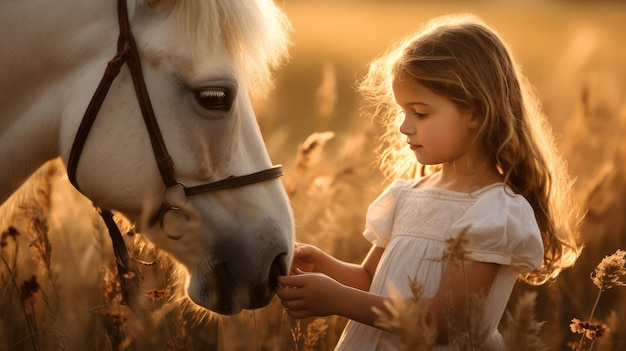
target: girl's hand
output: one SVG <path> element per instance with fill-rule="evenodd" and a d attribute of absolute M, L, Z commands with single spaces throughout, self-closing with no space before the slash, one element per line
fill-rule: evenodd
<path fill-rule="evenodd" d="M 294 251 L 294 256 L 292 264 L 291 273 L 292 275 L 296 275 L 298 270 L 302 272 L 310 272 L 319 271 L 315 269 L 315 267 L 317 262 L 324 254 L 320 249 L 312 245 L 299 243 L 296 243 Z"/>
<path fill-rule="evenodd" d="M 296 270 L 296 275 L 278 277 L 278 286 L 276 290 L 277 295 L 281 298 L 283 306 L 287 309 L 287 313 L 293 318 L 299 319 L 316 316 L 325 316 L 339 313 L 336 309 L 335 302 L 339 300 L 342 292 L 343 286 L 333 279 L 322 273 L 306 273 L 300 270 Z"/>

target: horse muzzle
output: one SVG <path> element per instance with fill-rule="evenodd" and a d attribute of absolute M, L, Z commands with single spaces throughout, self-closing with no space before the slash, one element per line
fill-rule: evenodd
<path fill-rule="evenodd" d="M 291 260 L 293 244 L 288 240 L 283 242 L 276 239 L 271 239 L 256 245 L 243 245 L 240 239 L 234 235 L 225 239 L 217 240 L 211 250 L 211 254 L 196 269 L 190 269 L 191 275 L 187 291 L 190 298 L 193 302 L 203 307 L 220 314 L 227 315 L 235 314 L 244 309 L 255 309 L 263 307 L 271 302 L 276 288 L 278 275 L 288 275 Z"/>

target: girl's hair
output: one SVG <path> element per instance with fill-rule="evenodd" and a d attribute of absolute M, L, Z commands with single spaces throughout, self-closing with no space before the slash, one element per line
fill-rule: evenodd
<path fill-rule="evenodd" d="M 379 151 L 379 161 L 381 169 L 387 178 L 414 177 L 418 171 L 424 176 L 434 170 L 418 164 L 398 130 L 402 116 L 393 98 L 392 85 L 396 78 L 411 77 L 434 92 L 449 99 L 462 110 L 470 110 L 483 121 L 475 139 L 487 151 L 509 187 L 526 198 L 532 207 L 541 232 L 545 251 L 542 267 L 521 277 L 527 283 L 538 285 L 556 277 L 562 269 L 573 266 L 582 248 L 577 244 L 580 215 L 570 197 L 571 180 L 567 173 L 566 165 L 555 144 L 551 129 L 528 82 L 511 56 L 506 45 L 495 32 L 474 15 L 455 15 L 432 19 L 421 31 L 399 43 L 370 64 L 368 73 L 358 86 L 365 99 L 373 104 L 373 116 L 381 121 L 386 128 Z"/>

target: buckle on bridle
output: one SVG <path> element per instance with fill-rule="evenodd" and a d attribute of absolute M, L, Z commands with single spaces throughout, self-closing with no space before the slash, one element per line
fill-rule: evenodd
<path fill-rule="evenodd" d="M 182 194 L 184 198 L 184 202 L 183 205 L 187 203 L 189 198 L 186 193 L 185 190 L 187 188 L 185 184 L 179 181 L 175 181 L 177 183 L 171 186 L 165 186 L 163 192 L 163 198 L 164 204 L 166 204 L 172 207 L 180 208 L 180 206 L 175 206 L 176 202 L 176 199 L 172 199 L 175 201 L 172 201 L 168 200 L 168 194 L 171 194 L 173 189 L 177 187 L 182 187 Z"/>

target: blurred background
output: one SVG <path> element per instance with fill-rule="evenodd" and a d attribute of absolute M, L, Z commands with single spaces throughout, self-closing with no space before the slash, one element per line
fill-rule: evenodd
<path fill-rule="evenodd" d="M 451 13 L 466 12 L 478 15 L 497 30 L 509 43 L 528 76 L 537 88 L 544 101 L 547 114 L 551 116 L 556 131 L 562 133 L 567 122 L 576 112 L 581 96 L 586 89 L 593 89 L 597 99 L 607 104 L 616 105 L 623 104 L 626 57 L 624 46 L 626 2 L 579 1 L 375 1 L 290 0 L 283 3 L 283 8 L 292 22 L 294 30 L 291 62 L 278 72 L 276 89 L 269 99 L 273 108 L 266 112 L 291 131 L 289 143 L 299 142 L 311 132 L 327 128 L 339 131 L 347 126 L 358 110 L 360 100 L 354 89 L 355 81 L 363 77 L 367 70 L 367 63 L 386 49 L 390 43 L 409 34 L 430 18 Z M 323 122 L 317 116 L 316 96 L 322 82 L 329 75 L 333 76 L 337 97 L 333 113 Z M 294 119 L 299 127 L 294 128 Z"/>

